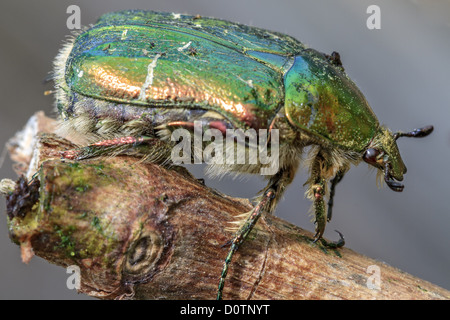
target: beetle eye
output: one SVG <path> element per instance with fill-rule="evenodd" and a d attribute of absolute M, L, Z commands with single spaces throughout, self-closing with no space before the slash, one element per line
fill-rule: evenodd
<path fill-rule="evenodd" d="M 373 148 L 369 148 L 371 149 L 366 150 L 363 156 L 363 160 L 368 163 L 370 164 L 374 164 L 377 162 L 377 158 L 380 154 L 381 152 L 378 150 Z"/>

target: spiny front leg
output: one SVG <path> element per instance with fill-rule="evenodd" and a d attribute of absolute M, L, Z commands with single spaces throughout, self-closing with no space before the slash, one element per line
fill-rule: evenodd
<path fill-rule="evenodd" d="M 318 178 L 315 184 L 311 186 L 314 198 L 314 211 L 315 215 L 316 233 L 314 237 L 315 242 L 320 239 L 323 235 L 325 228 L 327 220 L 327 216 L 324 198 L 326 192 L 325 190 L 326 184 L 326 180 L 322 178 Z"/>
<path fill-rule="evenodd" d="M 313 208 L 315 216 L 315 232 L 314 240 L 315 242 L 322 238 L 327 222 L 327 210 L 324 199 L 327 194 L 328 181 L 333 176 L 336 171 L 333 166 L 333 162 L 330 154 L 320 149 L 311 163 L 310 172 L 310 177 L 306 183 L 308 186 L 307 197 L 313 201 Z"/>
<path fill-rule="evenodd" d="M 313 206 L 315 217 L 316 232 L 314 238 L 314 242 L 320 240 L 325 245 L 332 248 L 342 247 L 345 243 L 345 241 L 341 233 L 337 231 L 340 236 L 340 240 L 335 243 L 333 242 L 329 243 L 323 240 L 322 237 L 324 233 L 327 221 L 331 220 L 331 213 L 333 202 L 334 191 L 337 184 L 341 180 L 348 169 L 348 166 L 344 165 L 338 169 L 330 157 L 330 155 L 324 152 L 319 151 L 312 163 L 311 168 L 311 175 L 307 182 L 309 186 L 307 193 L 308 197 L 313 200 Z M 332 181 L 328 205 L 328 213 L 325 203 L 325 198 L 327 194 L 328 181 L 336 171 L 337 171 Z"/>
<path fill-rule="evenodd" d="M 321 238 L 325 230 L 327 220 L 327 216 L 324 198 L 327 192 L 327 184 L 326 175 L 329 174 L 329 169 L 330 165 L 326 158 L 325 154 L 319 151 L 311 163 L 310 172 L 310 177 L 305 184 L 309 186 L 306 194 L 309 199 L 313 201 L 313 208 L 315 216 L 315 220 L 314 220 L 316 232 L 314 238 L 315 242 Z"/>
<path fill-rule="evenodd" d="M 326 224 L 328 220 L 326 210 L 324 198 L 325 192 L 325 188 L 326 180 L 322 178 L 319 183 L 313 185 L 312 188 L 315 197 L 314 202 L 315 217 L 316 229 L 316 233 L 314 237 L 314 242 L 321 240 L 322 244 L 330 248 L 339 248 L 345 246 L 345 240 L 343 236 L 339 231 L 335 230 L 339 235 L 340 239 L 336 242 L 329 242 L 323 239 L 322 237 L 325 230 Z"/>

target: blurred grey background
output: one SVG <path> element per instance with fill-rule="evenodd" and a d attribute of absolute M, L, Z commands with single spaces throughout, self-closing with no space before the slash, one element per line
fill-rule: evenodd
<path fill-rule="evenodd" d="M 177 0 L 77 1 L 73 0 L 43 1 L 1 0 L 0 6 L 0 147 L 18 131 L 35 111 L 44 110 L 48 115 L 53 113 L 53 98 L 42 94 L 51 87 L 42 83 L 52 68 L 52 61 L 69 31 L 66 26 L 66 8 L 73 4 L 80 6 L 82 24 L 87 25 L 95 22 L 102 13 L 127 9 L 147 9 L 216 17 L 290 34 L 309 46 L 326 53 L 339 51 L 347 72 L 362 90 L 381 122 L 394 130 L 409 130 L 428 124 L 435 125 L 435 132 L 426 139 L 400 139 L 399 147 L 408 169 L 404 193 L 394 193 L 386 187 L 377 190 L 374 173 L 364 164 L 352 169 L 337 188 L 333 220 L 328 226 L 325 237 L 337 239 L 334 229 L 340 230 L 346 237 L 348 247 L 450 290 L 450 212 L 449 208 L 450 112 L 450 2 L 443 0 L 402 1 L 320 0 L 308 1 L 294 0 Z M 0 299 L 86 299 L 87 297 L 67 289 L 65 269 L 51 265 L 40 258 L 33 258 L 29 265 L 22 264 L 19 247 L 10 242 L 6 223 L 4 198 L 0 202 Z M 312 232 L 314 228 L 307 213 L 311 203 L 303 197 L 306 174 L 301 172 L 290 187 L 275 214 Z M 226 179 L 219 181 L 205 180 L 208 185 L 235 196 L 251 197 L 265 185 L 259 176 L 240 181 Z M 381 10 L 381 30 L 369 30 L 366 26 L 368 5 L 377 4 Z M 11 161 L 7 160 L 0 170 L 0 178 L 17 178 L 11 168 Z M 199 167 L 194 167 L 197 177 L 204 177 Z"/>

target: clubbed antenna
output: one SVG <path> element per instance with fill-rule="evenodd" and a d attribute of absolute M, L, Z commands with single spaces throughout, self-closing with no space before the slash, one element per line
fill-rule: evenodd
<path fill-rule="evenodd" d="M 431 125 L 429 125 L 418 129 L 414 129 L 413 131 L 405 133 L 401 132 L 398 132 L 394 134 L 394 139 L 396 140 L 400 137 L 413 137 L 415 138 L 428 136 L 433 130 L 435 128 Z"/>

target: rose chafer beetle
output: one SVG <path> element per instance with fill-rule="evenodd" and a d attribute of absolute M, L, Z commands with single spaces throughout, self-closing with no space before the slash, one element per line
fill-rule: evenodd
<path fill-rule="evenodd" d="M 168 161 L 173 144 L 167 134 L 177 128 L 192 128 L 195 121 L 200 121 L 203 130 L 214 129 L 224 134 L 227 129 L 267 129 L 269 133 L 279 131 L 279 170 L 267 178 L 268 184 L 262 191 L 253 210 L 245 215 L 231 241 L 220 279 L 217 298 L 221 299 L 228 267 L 234 253 L 246 238 L 263 212 L 272 213 L 286 188 L 293 180 L 305 148 L 309 146 L 307 166 L 311 175 L 306 183 L 307 187 L 306 196 L 312 200 L 316 227 L 315 241 L 321 239 L 327 222 L 331 219 L 333 200 L 336 186 L 352 164 L 356 165 L 363 160 L 376 168 L 391 189 L 398 192 L 403 190 L 402 180 L 406 170 L 396 143 L 398 137 L 423 137 L 432 132 L 433 126 L 428 126 L 405 133 L 394 133 L 381 125 L 361 92 L 345 72 L 338 53 L 328 55 L 307 47 L 290 36 L 223 20 L 186 15 L 140 11 L 125 11 L 103 15 L 95 25 L 80 32 L 63 47 L 55 61 L 54 75 L 57 105 L 62 121 L 62 131 L 66 134 L 74 133 L 86 140 L 87 146 L 61 153 L 65 159 L 78 159 L 124 152 L 146 157 L 151 161 Z M 262 163 L 252 165 L 232 164 L 210 164 L 208 170 L 211 176 L 219 176 L 225 173 L 259 173 Z"/>

